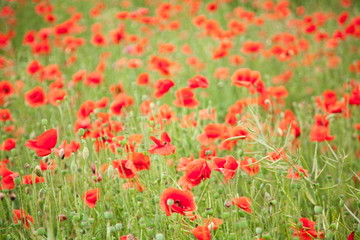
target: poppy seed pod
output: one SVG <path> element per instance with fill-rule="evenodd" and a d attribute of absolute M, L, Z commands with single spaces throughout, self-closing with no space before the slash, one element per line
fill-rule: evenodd
<path fill-rule="evenodd" d="M 17 197 L 15 193 L 12 192 L 10 195 L 10 200 L 12 201 L 16 200 L 16 196 Z"/>

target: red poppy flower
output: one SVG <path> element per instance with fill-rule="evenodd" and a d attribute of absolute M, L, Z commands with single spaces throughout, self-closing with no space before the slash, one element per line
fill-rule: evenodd
<path fill-rule="evenodd" d="M 216 230 L 219 226 L 223 224 L 225 222 L 221 219 L 217 218 L 213 218 L 209 219 L 208 218 L 204 220 L 204 225 L 208 227 L 210 231 L 211 230 Z"/>
<path fill-rule="evenodd" d="M 122 236 L 118 239 L 123 240 L 137 240 L 137 239 L 133 234 L 129 234 L 127 235 Z"/>
<path fill-rule="evenodd" d="M 94 72 L 89 73 L 86 78 L 84 82 L 84 84 L 88 85 L 89 86 L 94 87 L 98 86 L 102 82 L 104 78 L 102 73 L 98 71 L 94 71 Z"/>
<path fill-rule="evenodd" d="M 293 228 L 295 231 L 293 235 L 293 236 L 297 236 L 300 237 L 300 240 L 311 240 L 315 238 L 324 238 L 324 233 L 322 232 L 317 232 L 315 229 L 316 222 L 310 220 L 306 218 L 301 218 L 300 217 L 299 222 L 303 223 L 301 228 L 297 228 L 293 227 Z"/>
<path fill-rule="evenodd" d="M 149 83 L 150 79 L 149 74 L 147 73 L 142 73 L 138 76 L 137 80 L 137 84 L 140 86 L 147 85 Z"/>
<path fill-rule="evenodd" d="M 39 62 L 40 61 L 34 60 L 31 62 L 30 62 L 27 68 L 27 72 L 29 75 L 33 75 L 41 71 L 43 67 Z"/>
<path fill-rule="evenodd" d="M 294 170 L 291 166 L 288 170 L 288 174 L 287 174 L 286 178 L 293 179 L 300 179 L 301 177 L 300 173 L 304 174 L 302 175 L 306 177 L 310 176 L 308 174 L 308 170 L 305 169 L 300 166 L 297 165 L 293 166 L 297 169 Z"/>
<path fill-rule="evenodd" d="M 24 175 L 23 178 L 22 183 L 25 184 L 29 185 L 34 184 L 34 179 L 36 184 L 39 183 L 43 183 L 45 182 L 45 178 L 44 177 L 40 177 L 36 175 Z"/>
<path fill-rule="evenodd" d="M 167 216 L 169 216 L 173 213 L 178 213 L 185 216 L 185 212 L 191 212 L 196 210 L 196 205 L 194 201 L 194 197 L 192 193 L 188 191 L 184 191 L 173 188 L 166 188 L 162 193 L 160 197 L 160 206 Z"/>
<path fill-rule="evenodd" d="M 93 208 L 95 207 L 96 203 L 100 197 L 100 189 L 98 188 L 87 191 L 83 194 L 83 198 L 85 202 L 85 203 L 88 207 Z"/>
<path fill-rule="evenodd" d="M 264 48 L 264 46 L 261 42 L 257 42 L 247 41 L 248 42 L 244 42 L 242 48 L 243 53 L 248 54 L 252 54 L 257 53 Z"/>
<path fill-rule="evenodd" d="M 77 117 L 81 119 L 83 119 L 87 118 L 90 114 L 94 112 L 95 108 L 95 102 L 92 100 L 88 100 L 84 102 L 83 102 L 80 107 L 77 113 Z"/>
<path fill-rule="evenodd" d="M 187 164 L 187 165 L 184 172 L 184 176 L 182 176 L 179 180 L 179 185 L 183 187 L 183 189 L 190 189 L 198 185 L 203 181 L 208 178 L 210 178 L 213 165 L 209 162 L 204 159 L 196 159 Z"/>
<path fill-rule="evenodd" d="M 64 90 L 60 89 L 53 89 L 49 91 L 48 96 L 49 103 L 50 103 L 55 106 L 58 106 L 60 102 L 60 101 L 64 99 L 67 93 Z"/>
<path fill-rule="evenodd" d="M 213 169 L 222 173 L 223 173 L 224 176 L 226 180 L 229 180 L 234 177 L 237 167 L 238 169 L 238 164 L 236 161 L 236 159 L 232 156 L 227 155 L 225 158 L 219 158 L 217 157 L 213 159 L 213 163 L 217 166 Z"/>
<path fill-rule="evenodd" d="M 326 115 L 323 116 L 319 114 L 318 114 L 314 116 L 315 120 L 315 124 L 312 126 L 310 134 L 310 141 L 315 141 L 319 142 L 326 141 L 330 141 L 334 139 L 335 137 L 331 135 L 330 134 L 330 123 L 328 119 L 327 121 Z"/>
<path fill-rule="evenodd" d="M 18 174 L 11 171 L 4 165 L 0 165 L 0 176 L 2 176 L 0 190 L 3 189 L 8 189 L 10 190 L 14 188 L 15 186 L 14 178 L 18 176 Z"/>
<path fill-rule="evenodd" d="M 12 95 L 15 91 L 14 87 L 9 81 L 3 80 L 5 81 L 0 81 L 0 98 L 3 97 L 8 97 Z"/>
<path fill-rule="evenodd" d="M 15 224 L 18 224 L 19 221 L 21 221 L 23 226 L 25 229 L 29 229 L 30 227 L 30 222 L 33 223 L 34 223 L 34 220 L 32 216 L 28 214 L 25 210 L 21 209 L 17 210 L 18 209 L 14 209 L 13 211 L 14 217 L 13 215 L 13 220 Z"/>
<path fill-rule="evenodd" d="M 267 155 L 269 159 L 269 160 L 273 161 L 277 161 L 282 159 L 284 160 L 288 159 L 288 157 L 284 149 L 283 148 L 280 148 L 276 149 L 276 151 L 271 152 L 267 154 Z"/>
<path fill-rule="evenodd" d="M 195 98 L 195 94 L 193 92 L 191 88 L 181 88 L 175 92 L 176 100 L 174 101 L 174 105 L 178 107 L 194 108 L 198 106 L 199 104 L 198 100 Z"/>
<path fill-rule="evenodd" d="M 211 238 L 210 230 L 209 230 L 208 226 L 204 225 L 206 226 L 199 226 L 191 230 L 191 233 L 197 238 L 195 239 L 202 240 L 210 240 Z"/>
<path fill-rule="evenodd" d="M 31 149 L 37 152 L 35 153 L 40 157 L 46 156 L 50 154 L 52 150 L 55 146 L 57 142 L 57 130 L 55 129 L 51 129 L 46 131 L 37 137 L 36 140 L 30 140 L 24 145 Z"/>
<path fill-rule="evenodd" d="M 170 69 L 171 63 L 168 59 L 155 56 L 151 56 L 150 60 L 150 64 L 152 68 L 159 71 L 162 75 L 169 76 L 170 74 Z"/>
<path fill-rule="evenodd" d="M 245 157 L 244 158 L 241 162 L 240 160 L 240 166 L 243 171 L 245 171 L 248 175 L 252 176 L 257 174 L 258 173 L 260 168 L 260 163 L 254 163 L 258 161 L 255 158 Z"/>
<path fill-rule="evenodd" d="M 158 99 L 165 95 L 175 84 L 171 79 L 162 79 L 158 81 L 157 81 L 155 85 L 156 91 L 154 94 L 154 97 Z"/>
<path fill-rule="evenodd" d="M 196 88 L 207 88 L 209 85 L 207 78 L 201 75 L 197 75 L 192 78 L 188 80 L 188 84 L 189 88 L 195 89 Z"/>
<path fill-rule="evenodd" d="M 66 140 L 64 140 L 61 145 L 57 148 L 54 149 L 55 154 L 60 157 L 64 157 L 66 158 L 71 156 L 71 154 L 77 152 L 80 147 L 80 143 L 77 142 L 73 140 L 69 143 L 68 144 Z M 60 152 L 62 148 L 64 156 L 60 156 Z"/>
<path fill-rule="evenodd" d="M 56 166 L 55 160 L 50 160 L 49 162 L 45 162 L 41 160 L 40 159 L 40 163 L 39 165 L 41 170 L 44 171 L 49 170 L 53 170 L 57 167 Z"/>
<path fill-rule="evenodd" d="M 232 83 L 232 85 L 236 85 L 239 87 L 243 87 L 241 86 L 248 88 L 250 93 L 253 94 L 257 92 L 262 92 L 265 90 L 263 84 L 261 80 L 261 76 L 260 72 L 256 71 L 253 71 L 247 68 L 243 68 L 236 70 L 231 77 Z"/>
<path fill-rule="evenodd" d="M 0 145 L 0 151 L 9 151 L 15 148 L 16 146 L 16 140 L 13 138 L 9 138 L 7 139 L 1 144 Z"/>
<path fill-rule="evenodd" d="M 46 96 L 44 91 L 42 87 L 38 86 L 26 92 L 24 95 L 25 100 L 29 106 L 34 107 L 34 108 L 37 107 L 44 105 L 46 102 Z"/>
<path fill-rule="evenodd" d="M 124 179 L 128 179 L 132 178 L 136 176 L 136 169 L 132 161 L 125 159 L 121 160 L 114 160 L 112 163 L 113 167 L 118 170 L 119 174 L 119 177 Z"/>
<path fill-rule="evenodd" d="M 149 170 L 150 168 L 150 158 L 149 156 L 144 154 L 145 153 L 139 153 L 133 152 L 135 153 L 131 153 L 129 157 L 132 161 L 137 171 L 145 170 Z"/>
<path fill-rule="evenodd" d="M 161 140 L 156 138 L 152 136 L 150 138 L 155 144 L 150 146 L 149 153 L 153 154 L 157 154 L 165 156 L 168 155 L 175 153 L 176 148 L 174 145 L 170 144 L 171 140 L 167 132 L 163 132 L 161 136 Z"/>
<path fill-rule="evenodd" d="M 247 212 L 252 213 L 251 206 L 251 199 L 247 197 L 241 197 L 237 198 L 233 198 L 232 200 L 232 204 L 234 205 L 236 205 L 240 208 Z"/>

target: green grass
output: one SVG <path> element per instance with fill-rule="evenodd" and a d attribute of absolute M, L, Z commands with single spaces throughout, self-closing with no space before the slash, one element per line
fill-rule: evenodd
<path fill-rule="evenodd" d="M 241 7 L 264 19 L 264 25 L 248 24 L 246 32 L 231 39 L 233 46 L 226 57 L 216 60 L 212 59 L 213 52 L 221 43 L 220 39 L 201 35 L 202 30 L 194 26 L 186 4 L 181 1 L 170 1 L 184 8 L 170 19 L 181 22 L 179 30 L 159 30 L 159 24 L 150 27 L 148 32 L 141 31 L 143 24 L 130 20 L 118 20 L 113 16 L 119 11 L 126 10 L 130 12 L 145 6 L 153 17 L 161 1 L 155 1 L 148 5 L 143 1 L 133 1 L 129 9 L 121 8 L 121 1 L 105 1 L 106 7 L 98 17 L 92 19 L 88 14 L 98 1 L 52 1 L 57 22 L 49 24 L 34 12 L 35 3 L 30 1 L 0 3 L 0 7 L 11 6 L 16 12 L 14 17 L 18 23 L 14 28 L 7 23 L 5 18 L 0 18 L 1 34 L 13 29 L 16 34 L 7 47 L 0 50 L 0 54 L 15 64 L 8 69 L 0 69 L 1 80 L 9 80 L 13 85 L 19 79 L 24 87 L 0 104 L 0 109 L 10 109 L 14 121 L 0 122 L 0 143 L 9 138 L 16 138 L 16 147 L 10 151 L 0 151 L 0 160 L 9 159 L 8 169 L 20 175 L 15 180 L 16 188 L 0 191 L 0 239 L 118 239 L 122 236 L 132 234 L 138 239 L 195 239 L 191 230 L 204 223 L 205 218 L 220 218 L 225 222 L 211 233 L 212 239 L 300 239 L 292 234 L 301 216 L 317 223 L 316 229 L 324 233 L 325 239 L 344 239 L 355 230 L 355 239 L 360 236 L 360 202 L 359 181 L 354 181 L 354 175 L 360 171 L 359 156 L 359 131 L 353 127 L 360 119 L 359 106 L 346 104 L 352 115 L 345 118 L 342 113 L 330 114 L 330 133 L 336 137 L 332 142 L 310 142 L 310 133 L 315 114 L 326 114 L 316 105 L 315 98 L 330 89 L 336 91 L 339 101 L 352 91 L 343 85 L 359 78 L 359 73 L 349 72 L 349 65 L 359 60 L 358 38 L 349 36 L 334 49 L 325 48 L 325 42 L 315 42 L 313 36 L 287 24 L 292 20 L 301 18 L 296 13 L 296 7 L 303 5 L 307 15 L 318 13 L 330 13 L 336 16 L 345 10 L 349 12 L 348 23 L 359 14 L 359 2 L 354 0 L 352 8 L 343 8 L 339 1 L 291 1 L 289 17 L 279 20 L 267 19 L 264 10 L 255 6 L 249 1 L 234 1 L 219 5 L 220 9 L 212 14 L 206 11 L 207 0 L 203 2 L 197 15 L 203 14 L 218 21 L 222 29 L 227 29 L 228 15 L 237 7 Z M 199 217 L 194 220 L 179 214 L 166 215 L 160 208 L 159 199 L 164 189 L 171 187 L 181 189 L 177 182 L 183 173 L 176 170 L 179 158 L 193 156 L 198 159 L 201 145 L 197 138 L 209 123 L 224 123 L 229 107 L 239 100 L 259 95 L 250 95 L 248 90 L 231 85 L 230 77 L 238 68 L 249 68 L 260 72 L 265 86 L 276 86 L 271 79 L 288 70 L 294 71 L 291 80 L 285 85 L 289 95 L 282 104 L 272 99 L 269 109 L 256 105 L 245 106 L 238 119 L 253 133 L 252 139 L 240 140 L 231 151 L 217 149 L 217 157 L 231 155 L 240 161 L 246 156 L 260 160 L 260 172 L 252 177 L 238 167 L 234 178 L 224 183 L 222 173 L 212 170 L 211 177 L 192 189 L 197 208 L 195 213 Z M 84 138 L 73 130 L 79 107 L 86 100 L 97 101 L 106 96 L 111 100 L 106 108 L 96 110 L 90 117 L 92 123 L 98 120 L 97 112 L 111 112 L 109 107 L 114 99 L 109 86 L 121 83 L 125 93 L 134 98 L 134 104 L 123 109 L 120 116 L 111 115 L 111 120 L 121 122 L 124 130 L 112 134 L 125 137 L 115 153 L 106 148 L 98 152 L 94 148 L 95 137 Z M 31 48 L 22 44 L 26 31 L 53 27 L 71 17 L 67 10 L 71 5 L 84 15 L 79 23 L 85 30 L 72 36 L 84 38 L 87 42 L 76 50 L 77 61 L 71 66 L 64 65 L 70 55 L 54 45 L 55 35 L 50 36 L 52 50 L 49 55 L 32 55 Z M 44 159 L 55 159 L 57 167 L 54 171 L 41 171 L 46 183 L 27 185 L 21 184 L 23 175 L 39 173 L 37 167 L 41 158 L 23 144 L 51 128 L 58 129 L 57 147 L 65 140 L 75 140 L 81 144 L 80 149 L 67 158 L 61 159 L 53 153 Z M 138 172 L 138 179 L 146 189 L 142 192 L 121 187 L 128 181 L 119 177 L 116 169 L 111 167 L 105 172 L 101 172 L 102 180 L 94 183 L 91 168 L 92 162 L 99 171 L 102 165 L 117 159 L 127 159 L 125 145 L 132 134 L 140 134 L 144 137 L 136 151 L 150 155 L 151 170 Z M 36 108 L 28 107 L 23 94 L 38 85 L 49 91 L 51 81 L 39 81 L 25 72 L 28 65 L 35 58 L 43 65 L 58 64 L 62 73 L 63 87 L 67 94 L 57 107 L 49 104 Z M 300 52 L 287 61 L 279 61 L 274 57 L 266 57 L 261 54 L 250 56 L 241 52 L 242 43 L 249 40 L 263 43 L 267 51 L 274 45 L 271 39 L 276 33 L 292 33 L 298 40 L 304 38 L 309 42 L 309 50 Z M 109 44 L 101 48 L 91 45 L 91 25 L 98 22 L 102 24 L 102 31 L 106 36 L 122 22 L 126 25 L 126 33 L 149 41 L 142 54 L 133 56 L 123 50 L 134 44 L 127 40 L 117 45 Z M 193 109 L 179 108 L 173 104 L 176 90 L 187 86 L 187 80 L 198 74 L 205 76 L 209 82 L 209 88 L 193 90 L 200 105 Z M 95 88 L 81 83 L 68 87 L 74 73 L 84 68 L 88 73 L 94 71 L 99 62 L 100 54 L 110 52 L 110 57 L 105 60 L 104 82 Z M 152 84 L 160 79 L 169 78 L 176 83 L 162 99 L 153 99 L 154 86 L 139 87 L 136 83 L 137 75 L 148 71 Z M 167 156 L 149 154 L 148 150 L 153 143 L 148 137 L 158 136 L 167 131 L 177 149 L 175 154 Z M 139 106 L 145 99 L 154 101 L 153 113 L 158 113 L 160 106 L 167 103 L 178 119 L 154 121 L 140 113 Z M 279 135 L 278 126 L 287 108 L 294 113 L 301 128 L 301 134 L 296 140 L 291 132 Z M 163 56 L 180 66 L 171 76 L 163 76 L 148 66 L 152 55 Z M 29 230 L 25 229 L 22 223 L 14 224 L 13 209 L 23 209 L 35 219 Z M 188 57 L 180 51 L 184 44 L 190 45 L 194 56 L 206 65 L 200 70 L 186 63 Z M 100 188 L 100 196 L 95 208 L 86 207 L 82 194 L 93 188 Z M 231 204 L 232 198 L 242 196 L 251 197 L 253 214 L 248 213 Z M 140 58 L 144 64 L 138 68 L 115 68 L 115 62 L 123 58 Z M 299 165 L 308 170 L 309 177 L 303 176 L 297 180 L 286 178 L 289 167 Z M 266 159 L 266 154 L 283 146 L 289 159 L 273 162 Z M 335 16 L 319 28 L 330 35 L 339 27 Z M 158 54 L 158 45 L 169 42 L 177 46 L 174 53 L 162 55 Z M 217 120 L 200 119 L 200 109 L 216 108 Z M 198 126 L 186 128 L 181 125 L 181 118 L 193 112 Z M 214 72 L 219 67 L 227 67 L 230 75 L 224 80 L 215 79 Z M 328 68 L 328 54 L 341 57 L 341 63 L 335 68 Z M 245 63 L 239 67 L 228 62 L 231 55 L 239 55 L 245 58 Z M 320 56 L 309 65 L 301 64 L 305 56 L 315 54 Z M 3 127 L 14 125 L 15 131 L 6 132 Z M 215 144 L 220 145 L 224 139 L 216 139 Z M 66 220 L 60 222 L 59 215 L 66 216 Z M 294 61 L 298 67 L 290 67 Z M 166 164 L 170 159 L 174 165 Z"/>

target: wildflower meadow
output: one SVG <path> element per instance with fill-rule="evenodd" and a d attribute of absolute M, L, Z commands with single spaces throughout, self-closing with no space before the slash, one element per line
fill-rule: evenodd
<path fill-rule="evenodd" d="M 352 240 L 360 238 L 360 0 L 210 0 L 1 0 L 0 5 L 0 240 L 24 239 L 149 240 L 308 240 L 317 239 Z"/>

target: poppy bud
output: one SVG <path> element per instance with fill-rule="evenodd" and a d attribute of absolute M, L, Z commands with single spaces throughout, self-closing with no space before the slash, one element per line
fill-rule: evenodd
<path fill-rule="evenodd" d="M 111 220 L 113 217 L 113 212 L 109 211 L 105 211 L 107 212 L 104 212 L 104 218 L 108 220 Z"/>
<path fill-rule="evenodd" d="M 34 169 L 34 171 L 35 175 L 39 177 L 43 177 L 43 176 L 40 166 L 36 166 Z"/>
<path fill-rule="evenodd" d="M 225 219 L 230 217 L 230 213 L 229 212 L 225 212 L 221 215 L 223 216 L 221 217 Z"/>
<path fill-rule="evenodd" d="M 327 238 L 325 239 L 332 239 L 334 237 L 334 233 L 330 231 L 327 232 L 325 237 Z"/>
<path fill-rule="evenodd" d="M 42 119 L 41 122 L 42 125 L 47 125 L 48 121 L 47 119 Z"/>
<path fill-rule="evenodd" d="M 24 167 L 27 169 L 30 168 L 30 164 L 26 163 L 25 163 Z"/>
<path fill-rule="evenodd" d="M 46 233 L 45 229 L 44 228 L 40 228 L 37 230 L 37 234 L 40 235 L 45 235 Z"/>
<path fill-rule="evenodd" d="M 10 200 L 13 201 L 16 199 L 16 194 L 12 192 L 10 195 Z"/>
<path fill-rule="evenodd" d="M 115 226 L 116 230 L 120 231 L 122 229 L 123 225 L 121 223 L 117 223 Z"/>
<path fill-rule="evenodd" d="M 81 227 L 84 227 L 88 225 L 88 222 L 86 221 L 82 221 L 80 224 Z"/>
<path fill-rule="evenodd" d="M 248 228 L 248 223 L 246 219 L 242 219 L 244 220 L 239 221 L 237 224 L 239 228 L 244 228 L 242 229 Z"/>
<path fill-rule="evenodd" d="M 83 128 L 80 128 L 78 131 L 78 135 L 81 137 L 84 135 L 85 131 Z"/>
<path fill-rule="evenodd" d="M 89 224 L 93 224 L 94 222 L 94 218 L 89 218 L 88 220 Z"/>
<path fill-rule="evenodd" d="M 232 204 L 231 201 L 226 201 L 225 203 L 225 207 L 229 208 Z"/>
<path fill-rule="evenodd" d="M 256 230 L 256 234 L 260 235 L 263 231 L 264 230 L 260 227 L 257 227 Z"/>
<path fill-rule="evenodd" d="M 82 153 L 84 159 L 86 160 L 89 156 L 89 149 L 85 146 Z"/>
<path fill-rule="evenodd" d="M 108 177 L 112 177 L 114 174 L 115 169 L 114 168 L 111 164 L 107 169 L 107 173 Z"/>
<path fill-rule="evenodd" d="M 62 159 L 64 159 L 65 155 L 64 147 L 63 149 L 62 147 L 59 151 L 59 157 Z"/>
<path fill-rule="evenodd" d="M 161 233 L 157 233 L 156 236 L 156 240 L 164 240 L 165 239 L 163 234 Z"/>
<path fill-rule="evenodd" d="M 15 177 L 14 180 L 15 184 L 17 185 L 21 184 L 21 180 L 20 177 Z"/>
<path fill-rule="evenodd" d="M 315 206 L 314 209 L 315 214 L 321 214 L 323 209 L 322 208 L 321 206 Z"/>

